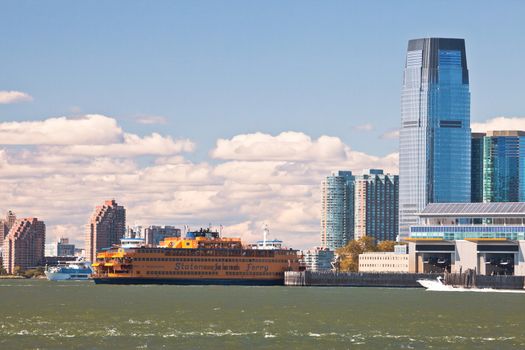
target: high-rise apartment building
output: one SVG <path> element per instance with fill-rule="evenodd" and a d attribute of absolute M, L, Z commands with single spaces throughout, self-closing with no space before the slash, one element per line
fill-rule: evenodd
<path fill-rule="evenodd" d="M 354 177 L 351 171 L 338 171 L 327 177 L 322 181 L 321 188 L 322 195 L 321 206 L 321 242 L 322 248 L 326 248 L 334 250 L 343 246 L 349 241 L 353 239 L 354 223 Z"/>
<path fill-rule="evenodd" d="M 124 237 L 126 232 L 126 211 L 124 207 L 117 204 L 115 200 L 109 200 L 104 202 L 104 204 L 96 207 L 91 217 L 87 228 L 86 243 L 86 258 L 90 261 L 96 261 L 96 254 L 100 249 L 110 247 L 114 244 L 120 243 L 120 239 Z"/>
<path fill-rule="evenodd" d="M 525 131 L 489 131 L 486 133 L 472 133 L 472 202 L 521 202 L 525 201 Z"/>
<path fill-rule="evenodd" d="M 2 256 L 3 252 L 3 241 L 9 232 L 9 231 L 16 221 L 16 216 L 12 211 L 8 211 L 6 215 L 5 219 L 0 219 L 0 257 Z"/>
<path fill-rule="evenodd" d="M 380 241 L 389 240 L 396 240 L 398 233 L 398 203 L 399 177 L 396 175 L 386 174 L 380 169 L 371 169 L 363 171 L 363 175 L 355 176 L 355 187 L 354 206 L 355 210 L 354 223 L 354 238 L 358 239 L 364 236 L 370 236 Z"/>
<path fill-rule="evenodd" d="M 42 264 L 44 257 L 45 233 L 45 223 L 35 218 L 23 218 L 15 221 L 8 234 L 4 239 L 3 246 L 3 268 L 7 270 L 7 273 L 11 274 L 15 273 L 17 268 L 24 269 Z"/>
<path fill-rule="evenodd" d="M 404 73 L 401 104 L 399 209 L 399 233 L 401 238 L 408 237 L 410 226 L 418 223 L 419 219 L 416 214 L 422 211 L 428 203 L 451 202 L 469 202 L 471 198 L 471 150 L 469 77 L 466 58 L 465 43 L 463 39 L 426 38 L 409 41 Z"/>

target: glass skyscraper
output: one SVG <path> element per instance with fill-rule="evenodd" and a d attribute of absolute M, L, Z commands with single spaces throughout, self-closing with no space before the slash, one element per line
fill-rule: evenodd
<path fill-rule="evenodd" d="M 485 134 L 478 133 L 472 134 L 472 202 L 521 202 L 525 201 L 525 132 L 521 131 L 490 131 Z"/>
<path fill-rule="evenodd" d="M 321 188 L 322 195 L 321 206 L 321 242 L 322 248 L 326 248 L 334 250 L 347 244 L 348 241 L 353 239 L 354 235 L 354 177 L 350 171 L 338 171 L 327 177 L 322 181 Z"/>
<path fill-rule="evenodd" d="M 428 203 L 451 202 L 469 202 L 471 198 L 471 151 L 469 78 L 466 58 L 465 43 L 463 39 L 426 38 L 410 40 L 408 44 L 401 100 L 400 157 L 399 220 L 399 231 L 401 238 L 408 237 L 410 226 L 419 223 L 416 213 L 421 212 Z"/>

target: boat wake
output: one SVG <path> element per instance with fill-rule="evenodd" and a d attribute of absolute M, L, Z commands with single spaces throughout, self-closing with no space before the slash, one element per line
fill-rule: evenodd
<path fill-rule="evenodd" d="M 435 280 L 430 280 L 426 279 L 418 280 L 417 281 L 421 286 L 425 287 L 427 291 L 455 292 L 471 292 L 494 293 L 525 293 L 525 290 L 498 289 L 488 288 L 471 288 L 457 287 L 449 285 L 444 284 L 441 277 L 439 277 Z"/>

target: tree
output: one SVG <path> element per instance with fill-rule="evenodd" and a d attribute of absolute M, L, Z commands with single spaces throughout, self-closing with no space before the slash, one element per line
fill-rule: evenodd
<path fill-rule="evenodd" d="M 393 252 L 394 250 L 394 246 L 404 244 L 396 241 L 382 241 L 377 244 L 377 251 L 382 252 Z"/>
<path fill-rule="evenodd" d="M 337 253 L 339 257 L 339 267 L 341 271 L 357 272 L 359 264 L 359 254 L 366 252 L 372 252 L 377 250 L 377 248 L 374 237 L 364 236 L 359 239 L 350 241 L 347 245 L 337 250 Z"/>
<path fill-rule="evenodd" d="M 24 270 L 21 266 L 15 265 L 13 271 L 13 275 L 20 276 L 22 276 L 24 274 Z"/>

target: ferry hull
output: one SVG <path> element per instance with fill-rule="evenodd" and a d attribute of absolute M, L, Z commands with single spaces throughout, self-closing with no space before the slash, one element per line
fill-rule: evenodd
<path fill-rule="evenodd" d="M 269 286 L 284 285 L 284 280 L 280 279 L 276 280 L 235 279 L 170 279 L 146 278 L 96 278 L 92 278 L 96 284 L 119 284 L 123 285 L 138 284 L 181 285 L 228 285 L 261 286 Z"/>

